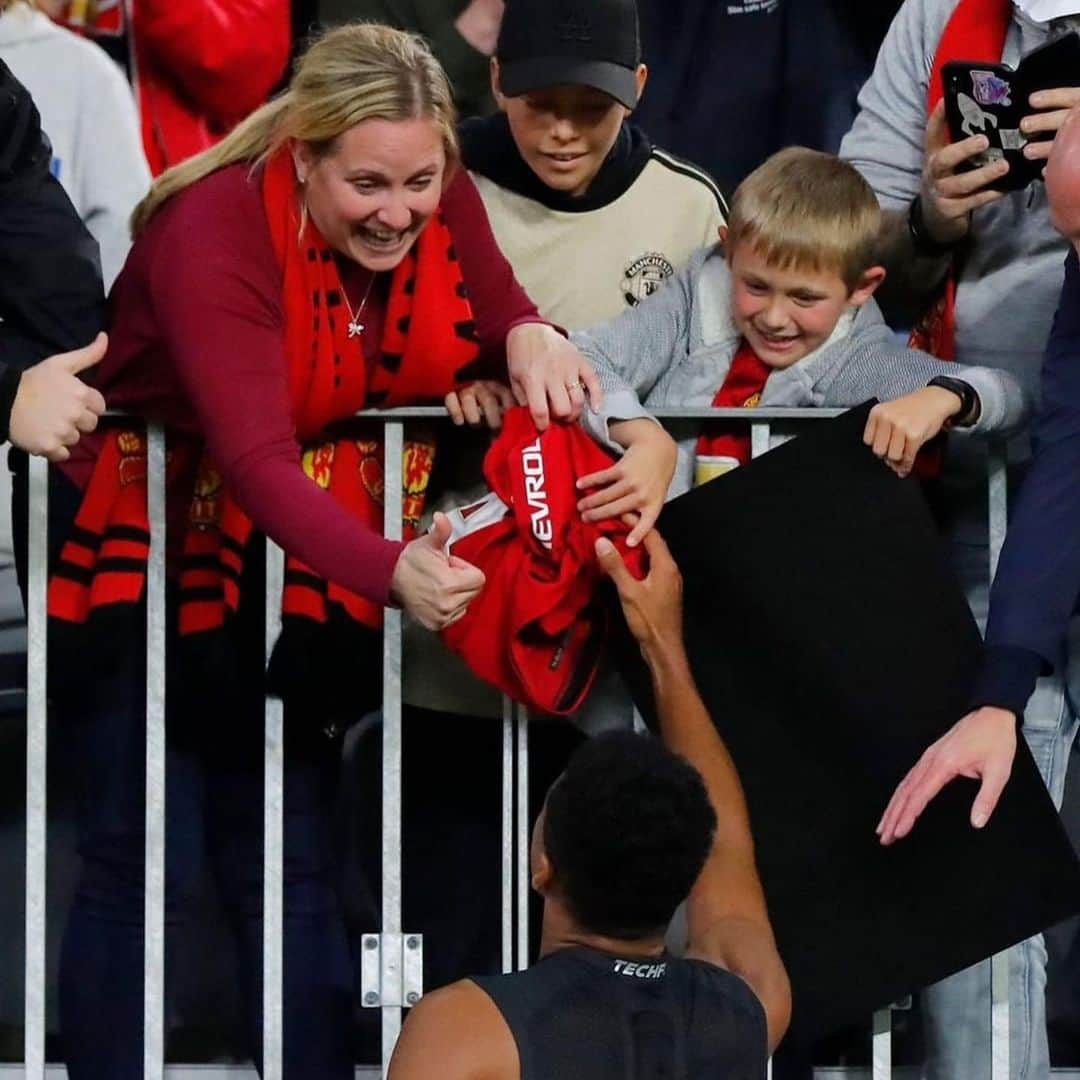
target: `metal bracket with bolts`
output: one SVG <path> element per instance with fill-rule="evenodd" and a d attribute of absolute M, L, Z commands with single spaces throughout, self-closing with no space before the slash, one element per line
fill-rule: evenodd
<path fill-rule="evenodd" d="M 407 1007 L 415 1005 L 423 995 L 423 934 L 365 934 L 362 938 L 361 961 L 361 1003 L 364 1008 Z"/>

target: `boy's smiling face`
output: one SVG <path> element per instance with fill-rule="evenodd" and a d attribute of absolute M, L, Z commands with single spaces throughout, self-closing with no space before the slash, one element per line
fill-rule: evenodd
<path fill-rule="evenodd" d="M 512 97 L 503 96 L 499 88 L 497 61 L 493 61 L 493 86 L 498 104 L 507 115 L 513 138 L 524 160 L 543 183 L 554 190 L 574 196 L 585 194 L 613 147 L 624 121 L 631 111 L 603 91 L 581 85 L 559 86 L 536 90 Z M 643 64 L 637 74 L 639 94 L 646 78 Z"/>
<path fill-rule="evenodd" d="M 732 278 L 732 314 L 737 328 L 763 362 L 772 369 L 788 368 L 827 342 L 841 316 L 849 306 L 861 306 L 872 294 L 885 275 L 880 266 L 869 269 L 855 290 L 850 290 L 838 272 L 829 270 L 814 270 L 792 267 L 781 269 L 771 265 L 749 242 L 739 242 L 730 254 L 729 262 Z"/>

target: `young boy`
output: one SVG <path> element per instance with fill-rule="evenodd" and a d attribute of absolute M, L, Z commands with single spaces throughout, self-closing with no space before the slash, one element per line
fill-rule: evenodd
<path fill-rule="evenodd" d="M 864 441 L 902 476 L 911 470 L 917 450 L 947 425 L 979 433 L 1000 432 L 1022 423 L 1029 405 L 1017 381 L 1005 371 L 944 362 L 898 344 L 871 297 L 886 275 L 873 256 L 881 213 L 872 190 L 854 168 L 834 156 L 791 147 L 771 157 L 739 186 L 734 196 L 724 243 L 695 253 L 688 265 L 648 302 L 603 325 L 573 336 L 600 375 L 605 397 L 599 413 L 586 410 L 585 421 L 594 436 L 610 446 L 609 423 L 646 416 L 648 406 L 722 406 L 851 407 L 875 396 L 883 400 L 870 413 Z M 659 469 L 628 453 L 619 464 L 590 480 L 595 489 L 581 503 L 587 519 L 640 510 L 656 498 Z M 749 458 L 748 426 L 712 433 L 710 424 L 694 437 L 682 439 L 670 497 Z"/>
<path fill-rule="evenodd" d="M 491 69 L 492 86 L 500 115 L 468 121 L 461 128 L 463 158 L 481 193 L 497 240 L 527 292 L 547 318 L 571 329 L 611 318 L 649 295 L 702 245 L 715 242 L 726 209 L 718 189 L 705 173 L 652 147 L 644 133 L 628 121 L 645 86 L 647 71 L 641 62 L 636 0 L 508 0 Z"/>

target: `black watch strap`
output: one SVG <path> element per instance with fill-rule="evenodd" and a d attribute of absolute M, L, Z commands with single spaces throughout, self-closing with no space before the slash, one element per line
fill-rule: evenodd
<path fill-rule="evenodd" d="M 926 227 L 922 209 L 921 195 L 917 195 L 910 204 L 907 218 L 908 228 L 914 249 L 917 254 L 930 257 L 940 257 L 952 252 L 956 246 L 954 242 L 940 242 L 931 237 Z"/>
<path fill-rule="evenodd" d="M 963 427 L 969 426 L 977 420 L 981 411 L 981 402 L 977 393 L 973 387 L 962 379 L 946 376 L 936 376 L 927 382 L 927 386 L 935 386 L 949 391 L 957 395 L 961 401 L 960 411 L 951 419 L 951 425 Z"/>

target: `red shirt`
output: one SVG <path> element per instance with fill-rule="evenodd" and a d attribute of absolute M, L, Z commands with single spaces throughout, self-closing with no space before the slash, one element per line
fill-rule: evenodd
<path fill-rule="evenodd" d="M 386 603 L 391 576 L 402 546 L 372 533 L 302 473 L 288 395 L 280 269 L 273 251 L 263 208 L 259 174 L 250 177 L 246 164 L 220 170 L 175 196 L 160 210 L 135 243 L 111 294 L 110 348 L 95 377 L 111 408 L 126 410 L 167 423 L 171 446 L 178 438 L 205 444 L 235 499 L 257 528 L 322 575 L 378 603 Z M 542 321 L 496 245 L 481 200 L 464 169 L 449 186 L 442 202 L 473 308 L 482 359 L 494 377 L 505 377 L 505 337 L 516 324 Z M 370 359 L 380 348 L 386 292 L 375 287 L 364 306 L 364 353 Z M 168 495 L 170 548 L 179 547 L 191 494 L 190 480 L 171 486 Z M 101 439 L 83 438 L 63 470 L 82 488 L 87 484 Z M 344 284 L 355 311 L 369 279 L 355 264 L 345 264 Z"/>

